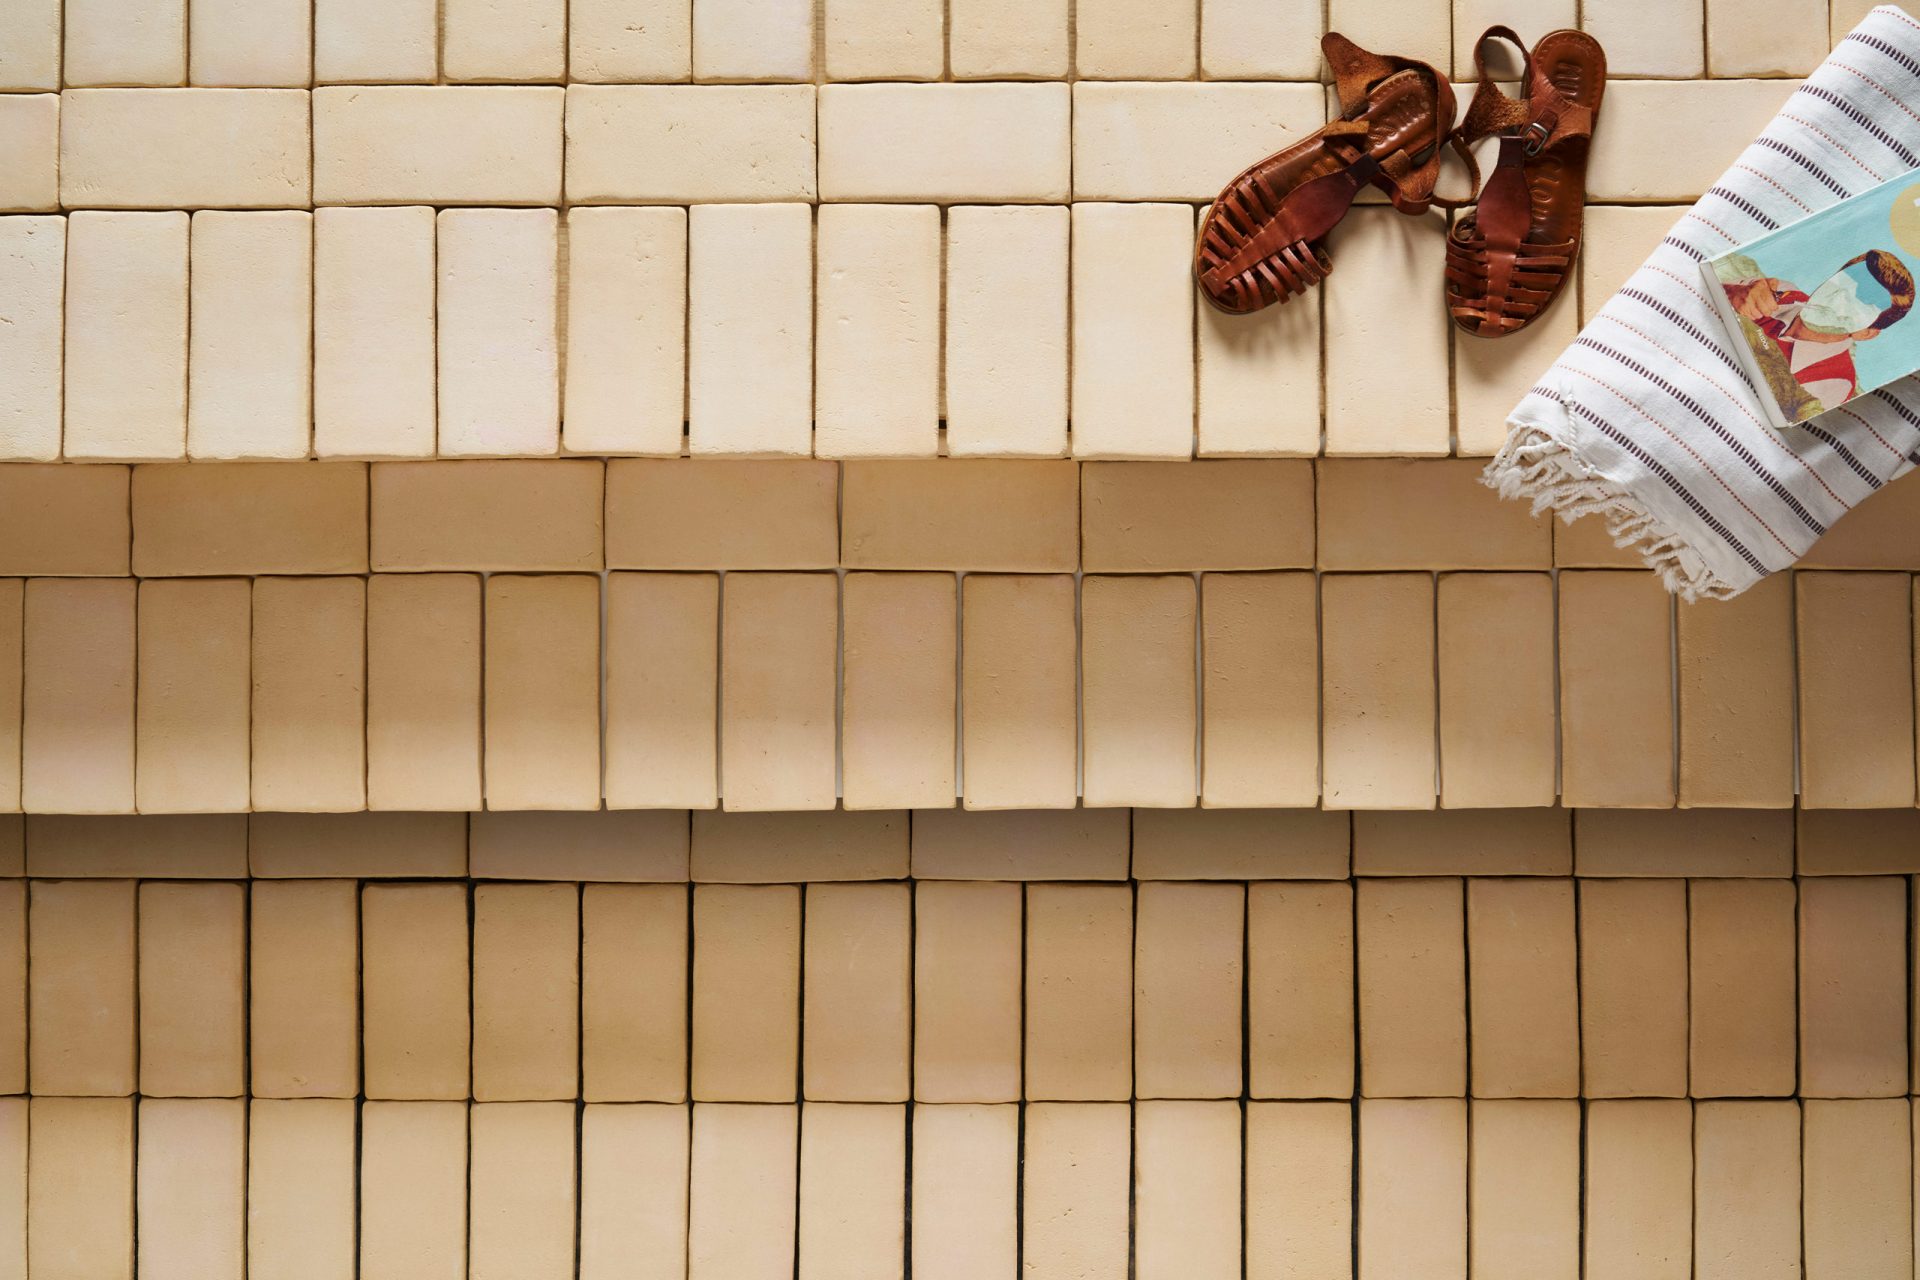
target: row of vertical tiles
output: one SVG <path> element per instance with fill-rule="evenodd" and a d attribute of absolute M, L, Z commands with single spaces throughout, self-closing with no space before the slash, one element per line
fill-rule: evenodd
<path fill-rule="evenodd" d="M 0 877 L 56 879 L 473 879 L 645 884 L 765 884 L 902 880 L 1047 882 L 1328 880 L 1446 876 L 1763 879 L 1920 874 L 1920 809 L 1465 809 L 1381 810 L 1153 808 L 935 809 L 756 812 L 650 810 L 52 815 L 0 815 Z"/>
<path fill-rule="evenodd" d="M 603 570 L 934 570 L 965 573 L 1183 573 L 1225 570 L 1530 570 L 1640 567 L 1636 551 L 1614 547 L 1598 517 L 1565 524 L 1500 500 L 1482 483 L 1482 464 L 1472 459 L 1219 459 L 1187 463 L 988 459 L 869 460 L 572 458 L 362 462 L 99 465 L 0 465 L 0 577 L 140 577 L 145 578 L 408 572 L 582 572 Z M 1920 474 L 1890 482 L 1812 545 L 1799 568 L 1920 570 Z"/>
<path fill-rule="evenodd" d="M 673 207 L 432 208 L 417 194 L 402 206 L 283 211 L 108 212 L 0 217 L 0 287 L 13 322 L 0 331 L 0 459 L 107 460 L 658 454 L 1171 458 L 1248 455 L 1486 455 L 1502 443 L 1505 415 L 1577 331 L 1576 292 L 1595 309 L 1672 225 L 1675 208 L 1595 208 L 1579 286 L 1523 337 L 1501 344 L 1455 341 L 1438 305 L 1443 234 L 1383 208 L 1360 208 L 1336 236 L 1341 270 L 1314 299 L 1244 318 L 1196 306 L 1189 276 L 1196 213 L 1190 204 L 1083 202 L 1073 206 L 733 203 Z M 1396 351 L 1393 377 L 1381 377 L 1379 352 Z M 1180 120 L 1168 132 L 1183 144 L 1194 128 Z"/>
<path fill-rule="evenodd" d="M 1529 38 L 1579 21 L 1608 46 L 1616 75 L 1685 77 L 1806 74 L 1867 7 L 1861 0 L 1802 1 L 1781 8 L 1746 0 L 1687 0 L 1655 6 L 1597 0 L 1578 16 L 1573 0 L 1521 5 L 1490 0 L 1335 0 L 1326 11 L 1318 0 L 1048 0 L 1012 6 L 985 0 L 827 0 L 818 13 L 813 3 L 713 0 L 517 0 L 513 3 L 326 0 L 310 5 L 278 0 L 17 0 L 0 32 L 0 89 L 43 89 L 87 85 L 303 86 L 318 83 L 773 81 L 1024 77 L 1187 80 L 1205 78 L 1315 79 L 1321 72 L 1316 43 L 1324 25 L 1470 75 L 1474 37 L 1489 21 L 1525 22 Z"/>
<path fill-rule="evenodd" d="M 1315 806 L 1343 809 L 1522 807 L 1792 807 L 1873 809 L 1915 804 L 1915 584 L 1907 572 L 1805 572 L 1777 577 L 1735 601 L 1676 607 L 1657 579 L 1641 570 L 1544 573 L 1095 575 L 900 573 L 379 574 L 370 577 L 0 580 L 0 808 L 44 813 L 659 808 L 799 809 L 1006 808 Z"/>
<path fill-rule="evenodd" d="M 0 1267 L 41 1280 L 127 1280 L 139 1276 L 363 1277 L 367 1280 L 832 1280 L 851 1276 L 881 1280 L 1120 1280 L 1402 1280 L 1638 1280 L 1659 1275 L 1738 1280 L 1836 1276 L 1904 1280 L 1915 1270 L 1914 1121 L 1909 1101 L 1472 1101 L 1035 1103 L 1030 1105 L 692 1105 L 33 1098 L 0 1100 Z"/>
<path fill-rule="evenodd" d="M 1104 884 L 952 882 L 735 885 L 297 881 L 0 880 L 0 1092 L 48 1095 L 607 1102 L 996 1102 L 1334 1098 L 1903 1097 L 1920 1084 L 1910 1069 L 1909 878 L 1873 876 L 1784 880 L 1423 877 L 1329 881 Z"/>

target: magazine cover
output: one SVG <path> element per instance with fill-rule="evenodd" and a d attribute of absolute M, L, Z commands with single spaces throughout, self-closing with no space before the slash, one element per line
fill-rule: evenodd
<path fill-rule="evenodd" d="M 1779 428 L 1800 424 L 1920 368 L 1920 318 L 1908 318 L 1915 298 L 1915 273 L 1920 264 L 1920 173 L 1918 169 L 1703 263 L 1703 274 L 1762 403 Z"/>

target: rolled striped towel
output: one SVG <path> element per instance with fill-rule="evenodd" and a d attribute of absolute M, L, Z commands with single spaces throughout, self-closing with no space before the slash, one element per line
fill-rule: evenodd
<path fill-rule="evenodd" d="M 1485 482 L 1508 498 L 1531 498 L 1535 513 L 1602 517 L 1619 547 L 1634 547 L 1674 592 L 1690 599 L 1731 597 L 1797 560 L 1827 528 L 1879 488 L 1920 463 L 1920 374 L 1903 379 L 1784 432 L 1770 426 L 1703 284 L 1700 262 L 1920 166 L 1920 24 L 1895 6 L 1874 9 L 1795 92 L 1757 140 L 1679 222 L 1509 416 L 1509 438 L 1485 471 Z"/>

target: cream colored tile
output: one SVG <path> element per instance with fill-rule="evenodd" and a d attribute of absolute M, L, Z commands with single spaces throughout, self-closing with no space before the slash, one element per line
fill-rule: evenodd
<path fill-rule="evenodd" d="M 601 799 L 600 720 L 600 582 L 590 575 L 520 576 L 494 575 L 486 581 L 483 691 L 486 795 L 489 808 L 596 809 Z"/>
<path fill-rule="evenodd" d="M 1467 970 L 1462 880 L 1447 879 L 1360 880 L 1356 895 L 1359 1042 L 1361 1055 L 1361 1091 L 1365 1097 L 1460 1097 L 1467 1092 Z"/>
<path fill-rule="evenodd" d="M 1693 1190 L 1692 1109 L 1686 1100 L 1602 1100 L 1587 1108 L 1584 1274 L 1594 1280 L 1667 1280 L 1691 1275 Z"/>
<path fill-rule="evenodd" d="M 1073 206 L 1072 307 L 1072 448 L 1079 458 L 1188 458 L 1194 449 L 1193 311 L 1194 293 L 1190 278 L 1192 214 L 1185 206 L 1172 204 L 1121 204 L 1082 202 Z"/>
<path fill-rule="evenodd" d="M 573 209 L 566 216 L 568 268 L 562 442 L 568 452 L 678 455 L 685 420 L 687 213 L 677 208 Z"/>
<path fill-rule="evenodd" d="M 1915 800 L 1912 589 L 1905 574 L 1804 572 L 1794 576 L 1799 684 L 1799 745 L 1802 803 L 1809 808 L 1909 807 Z"/>
<path fill-rule="evenodd" d="M 365 807 L 365 660 L 366 626 L 365 580 L 357 577 L 256 578 L 253 591 L 252 803 L 258 809 L 312 812 L 353 811 Z"/>
<path fill-rule="evenodd" d="M 397 208 L 325 208 L 313 214 L 313 446 L 317 456 L 380 457 L 430 456 L 435 452 L 437 425 L 435 325 L 436 262 L 434 209 L 417 206 Z"/>
<path fill-rule="evenodd" d="M 1442 574 L 1437 587 L 1437 625 L 1441 803 L 1453 809 L 1492 806 L 1552 806 L 1557 794 L 1557 731 L 1554 592 L 1549 574 Z"/>
<path fill-rule="evenodd" d="M 826 884 L 807 887 L 803 960 L 802 1078 L 808 1102 L 905 1102 L 910 1095 L 912 996 L 912 895 L 905 884 Z"/>
<path fill-rule="evenodd" d="M 730 574 L 723 592 L 721 635 L 721 796 L 731 810 L 833 809 L 836 789 L 837 652 L 839 640 L 839 582 L 830 574 Z"/>
<path fill-rule="evenodd" d="M 1417 1275 L 1435 1280 L 1463 1280 L 1467 1272 L 1468 1221 L 1468 1122 L 1466 1101 L 1452 1098 L 1412 1099 L 1368 1098 L 1359 1104 L 1358 1256 L 1360 1280 Z"/>
<path fill-rule="evenodd" d="M 1338 808 L 1432 808 L 1436 784 L 1434 641 L 1434 579 L 1428 574 L 1338 574 L 1321 578 L 1322 674 L 1322 757 L 1324 804 Z"/>
<path fill-rule="evenodd" d="M 574 1099 L 579 1093 L 580 889 L 571 884 L 478 885 L 473 889 L 472 1052 L 473 1098 L 478 1102 Z"/>
<path fill-rule="evenodd" d="M 1106 1100 L 1132 1097 L 1132 1005 L 1133 894 L 1126 885 L 1033 885 L 1027 892 L 1025 1090 L 1028 1100 Z"/>
<path fill-rule="evenodd" d="M 1444 237 L 1437 216 L 1409 220 L 1386 208 L 1356 208 L 1326 246 L 1337 272 L 1324 286 L 1326 450 L 1329 455 L 1445 455 L 1450 452 L 1451 417 L 1446 332 L 1450 322 L 1433 298 L 1434 282 L 1443 277 Z M 1342 0 L 1334 0 L 1333 27 L 1368 45 L 1374 42 L 1341 21 Z M 1410 52 L 1411 30 L 1385 43 Z M 1391 373 L 1379 363 L 1382 349 L 1396 352 Z M 1312 306 L 1314 298 L 1290 301 L 1289 306 Z"/>
<path fill-rule="evenodd" d="M 1576 572 L 1559 575 L 1562 799 L 1569 806 L 1669 808 L 1675 802 L 1671 627 L 1672 599 L 1656 577 L 1647 573 Z"/>
<path fill-rule="evenodd" d="M 841 712 L 842 792 L 848 809 L 941 808 L 955 804 L 957 692 L 958 584 L 953 575 L 849 573 L 844 581 Z"/>
<path fill-rule="evenodd" d="M 1081 662 L 1084 801 L 1091 806 L 1190 807 L 1196 796 L 1195 747 L 1198 712 L 1195 674 L 1197 589 L 1192 577 L 1086 577 L 1081 586 Z"/>
<path fill-rule="evenodd" d="M 944 414 L 947 452 L 952 456 L 1063 456 L 1067 449 L 1068 321 L 1070 213 L 1063 207 L 956 206 L 947 211 L 944 325 Z M 955 19 L 958 23 L 967 0 L 957 0 Z"/>

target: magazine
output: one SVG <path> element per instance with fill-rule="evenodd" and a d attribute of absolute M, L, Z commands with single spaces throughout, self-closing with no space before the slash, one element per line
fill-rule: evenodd
<path fill-rule="evenodd" d="M 1920 317 L 1910 317 L 1920 261 L 1920 168 L 1703 262 L 1705 281 L 1764 409 L 1778 429 L 1800 425 L 1920 368 Z"/>

